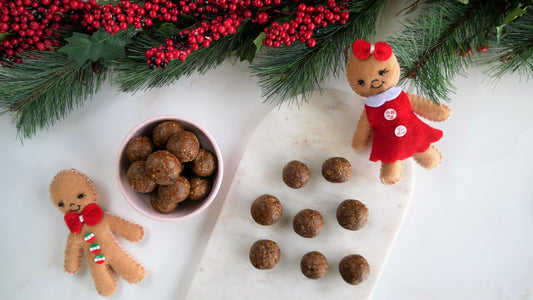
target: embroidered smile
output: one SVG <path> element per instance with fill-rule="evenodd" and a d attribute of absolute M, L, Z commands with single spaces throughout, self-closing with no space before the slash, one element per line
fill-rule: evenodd
<path fill-rule="evenodd" d="M 380 81 L 378 80 L 376 79 L 372 81 L 371 84 L 371 88 L 376 89 L 378 89 L 382 87 L 385 83 L 384 81 L 381 81 L 382 82 L 378 85 L 380 86 L 376 86 L 374 85 Z"/>
<path fill-rule="evenodd" d="M 70 212 L 76 212 L 80 210 L 81 206 L 82 205 L 78 205 L 73 203 L 71 204 L 70 205 Z M 78 207 L 74 209 L 71 207 L 76 206 Z"/>

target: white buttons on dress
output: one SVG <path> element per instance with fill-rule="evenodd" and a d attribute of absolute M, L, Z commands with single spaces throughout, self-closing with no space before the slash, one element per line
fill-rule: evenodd
<path fill-rule="evenodd" d="M 404 125 L 400 125 L 395 128 L 395 135 L 398 137 L 402 137 L 406 134 L 407 130 L 405 126 Z"/>
<path fill-rule="evenodd" d="M 390 108 L 384 112 L 384 116 L 386 120 L 394 120 L 396 118 L 397 114 L 397 113 L 394 109 Z"/>

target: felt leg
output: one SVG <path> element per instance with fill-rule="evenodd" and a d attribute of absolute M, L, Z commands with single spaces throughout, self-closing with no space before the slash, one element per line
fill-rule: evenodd
<path fill-rule="evenodd" d="M 105 296 L 110 296 L 116 291 L 117 285 L 116 279 L 111 269 L 108 265 L 104 264 L 103 265 L 99 265 L 91 261 L 88 261 L 89 267 L 96 289 L 100 295 Z"/>
<path fill-rule="evenodd" d="M 393 163 L 384 163 L 382 162 L 380 178 L 382 183 L 389 185 L 393 185 L 397 183 L 398 183 L 402 176 L 402 161 L 399 160 Z"/>
<path fill-rule="evenodd" d="M 413 157 L 418 164 L 425 168 L 430 169 L 437 167 L 441 162 L 442 160 L 442 155 L 438 149 L 435 146 L 431 145 L 429 149 L 424 152 L 414 154 Z"/>
<path fill-rule="evenodd" d="M 139 282 L 144 279 L 145 275 L 145 270 L 143 266 L 136 261 L 130 256 L 126 253 L 123 252 L 118 255 L 114 255 L 114 257 L 111 263 L 111 266 L 116 273 L 124 279 L 130 283 L 135 283 Z"/>

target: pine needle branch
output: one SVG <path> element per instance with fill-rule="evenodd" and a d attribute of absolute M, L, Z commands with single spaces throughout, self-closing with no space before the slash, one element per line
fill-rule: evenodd
<path fill-rule="evenodd" d="M 528 80 L 533 74 L 533 12 L 530 8 L 523 16 L 506 26 L 506 33 L 500 43 L 491 45 L 491 57 L 483 62 L 493 63 L 494 65 L 489 72 L 492 77 L 497 80 L 509 73 L 517 73 L 523 79 Z"/>
<path fill-rule="evenodd" d="M 289 99 L 296 99 L 296 95 L 302 95 L 301 101 L 306 101 L 310 96 L 313 90 L 320 89 L 320 84 L 331 74 L 336 77 L 346 64 L 346 58 L 343 53 L 346 48 L 357 38 L 367 38 L 373 34 L 375 29 L 375 24 L 385 5 L 385 1 L 352 1 L 348 3 L 349 7 L 350 17 L 346 25 L 331 25 L 320 30 L 314 37 L 318 43 L 313 49 L 299 42 L 289 46 L 282 46 L 276 49 L 267 49 L 256 58 L 256 62 L 251 67 L 252 73 L 258 77 L 263 96 L 266 101 L 276 101 L 281 103 Z"/>
<path fill-rule="evenodd" d="M 409 81 L 408 85 L 422 95 L 437 102 L 444 100 L 449 100 L 449 94 L 455 91 L 452 82 L 457 74 L 462 74 L 467 66 L 471 65 L 472 61 L 469 55 L 471 49 L 481 44 L 487 44 L 489 33 L 502 21 L 502 2 L 497 0 L 482 1 L 478 0 L 463 4 L 458 1 L 439 1 L 431 2 L 425 5 L 428 13 L 415 18 L 410 19 L 404 24 L 404 28 L 389 41 L 393 47 L 402 69 L 402 75 L 401 82 Z"/>
<path fill-rule="evenodd" d="M 32 137 L 42 128 L 47 128 L 63 118 L 75 108 L 79 106 L 97 91 L 105 79 L 105 73 L 104 66 L 101 66 L 99 74 L 94 73 L 92 63 L 87 63 L 80 67 L 73 60 L 69 60 L 66 55 L 58 52 L 41 52 L 37 53 L 28 53 L 23 56 L 24 63 L 7 65 L 0 67 L 0 114 L 12 114 L 21 140 Z"/>
<path fill-rule="evenodd" d="M 221 63 L 237 49 L 248 43 L 252 43 L 253 37 L 250 41 L 250 36 L 254 37 L 258 35 L 260 30 L 248 21 L 238 30 L 237 34 L 229 35 L 213 42 L 210 47 L 206 48 L 201 47 L 198 51 L 192 51 L 185 61 L 174 60 L 169 62 L 168 67 L 164 69 L 158 69 L 152 70 L 148 68 L 144 54 L 147 49 L 165 44 L 165 39 L 174 34 L 177 34 L 180 30 L 175 27 L 171 27 L 163 29 L 156 29 L 145 32 L 140 32 L 128 46 L 127 55 L 127 59 L 122 61 L 118 61 L 114 69 L 118 73 L 113 82 L 123 91 L 128 92 L 162 87 L 174 82 L 183 76 L 190 76 L 193 72 L 197 71 L 202 74 L 209 70 L 214 68 Z"/>

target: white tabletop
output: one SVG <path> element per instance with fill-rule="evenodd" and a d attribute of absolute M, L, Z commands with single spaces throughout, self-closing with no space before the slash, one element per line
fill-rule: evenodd
<path fill-rule="evenodd" d="M 119 239 L 124 249 L 145 265 L 148 275 L 143 282 L 133 286 L 121 279 L 114 298 L 151 297 L 155 299 L 182 299 L 186 294 L 249 138 L 260 120 L 273 106 L 262 102 L 256 78 L 250 77 L 245 64 L 226 62 L 204 75 L 194 74 L 165 88 L 133 94 L 120 93 L 107 85 L 91 99 L 52 127 L 21 143 L 11 118 L 6 115 L 0 117 L 1 182 L 3 208 L 0 212 L 0 240 L 5 243 L 0 252 L 4 260 L 0 283 L 0 299 L 92 299 L 97 295 L 86 265 L 74 276 L 62 271 L 67 232 L 62 216 L 49 201 L 48 186 L 57 170 L 75 167 L 91 177 L 100 193 L 102 208 L 145 226 L 146 238 L 138 244 Z M 374 294 L 375 299 L 533 299 L 533 165 L 530 155 L 533 151 L 533 84 L 522 81 L 515 75 L 507 76 L 495 85 L 486 79 L 486 68 L 473 68 L 466 78 L 460 77 L 455 81 L 457 92 L 450 105 L 454 113 L 449 120 L 436 126 L 445 132 L 444 138 L 436 144 L 445 156 L 442 165 L 430 171 L 415 166 L 415 188 L 410 208 Z M 123 137 L 138 123 L 152 116 L 170 113 L 181 115 L 199 122 L 216 138 L 223 153 L 225 168 L 223 184 L 217 199 L 206 211 L 192 219 L 176 223 L 162 223 L 145 218 L 129 206 L 120 193 L 115 176 L 116 155 Z M 326 87 L 350 92 L 345 77 L 326 82 Z M 383 32 L 392 31 L 392 25 L 386 24 Z"/>

